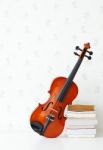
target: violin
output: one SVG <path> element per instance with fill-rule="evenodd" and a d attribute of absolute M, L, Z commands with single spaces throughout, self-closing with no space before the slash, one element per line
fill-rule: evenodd
<path fill-rule="evenodd" d="M 58 136 L 62 133 L 63 130 L 65 125 L 66 117 L 64 117 L 64 111 L 67 105 L 72 104 L 72 102 L 76 97 L 78 93 L 78 89 L 77 85 L 73 82 L 73 80 L 82 62 L 84 57 L 86 57 L 90 60 L 93 53 L 92 51 L 88 51 L 89 47 L 90 49 L 90 45 L 91 44 L 87 43 L 85 45 L 84 43 L 84 48 L 82 49 L 78 46 L 76 46 L 76 50 L 80 50 L 80 54 L 79 54 L 76 52 L 73 53 L 78 56 L 80 56 L 79 57 L 73 69 L 68 77 L 69 78 L 63 77 L 58 77 L 54 79 L 51 85 L 49 92 L 50 96 L 47 101 L 43 104 L 39 104 L 35 110 L 33 112 L 30 117 L 30 124 L 32 129 L 39 134 L 45 137 L 52 138 L 54 138 Z M 85 54 L 88 53 L 88 55 Z"/>

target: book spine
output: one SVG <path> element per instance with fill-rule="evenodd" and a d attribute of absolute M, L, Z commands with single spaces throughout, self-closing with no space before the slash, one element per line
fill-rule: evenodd
<path fill-rule="evenodd" d="M 97 125 L 97 120 L 95 119 L 68 119 L 66 124 L 69 125 L 89 125 L 87 126 L 92 125 Z"/>
<path fill-rule="evenodd" d="M 92 135 L 96 134 L 96 129 L 77 129 L 71 130 L 73 129 L 68 129 L 67 132 L 67 134 L 72 135 Z"/>
<path fill-rule="evenodd" d="M 69 110 L 72 111 L 70 110 L 77 111 L 94 111 L 95 110 L 94 105 L 68 105 L 68 110 Z"/>
<path fill-rule="evenodd" d="M 95 135 L 65 135 L 69 138 L 95 138 Z"/>
<path fill-rule="evenodd" d="M 65 128 L 68 129 L 94 129 L 96 127 L 93 125 L 88 125 L 90 126 L 82 125 L 76 125 L 78 126 L 74 125 L 70 125 L 66 126 L 65 124 Z"/>
<path fill-rule="evenodd" d="M 94 118 L 95 119 L 96 118 L 96 114 L 77 114 L 71 113 L 67 113 L 66 112 L 65 117 L 70 118 L 92 118 L 90 119 Z"/>

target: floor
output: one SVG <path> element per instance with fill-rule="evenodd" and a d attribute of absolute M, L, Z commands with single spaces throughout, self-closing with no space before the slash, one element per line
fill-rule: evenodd
<path fill-rule="evenodd" d="M 27 150 L 59 150 L 73 150 L 77 149 L 81 150 L 85 150 L 89 149 L 94 150 L 98 150 L 99 148 L 103 148 L 103 136 L 100 136 L 100 135 L 95 138 L 89 139 L 84 138 L 84 139 L 71 138 L 67 138 L 67 137 L 63 135 L 59 137 L 54 139 L 50 139 L 42 137 L 31 131 L 29 132 L 20 131 L 18 132 L 1 132 L 0 135 L 0 149 L 5 150 L 24 150 L 24 149 Z"/>

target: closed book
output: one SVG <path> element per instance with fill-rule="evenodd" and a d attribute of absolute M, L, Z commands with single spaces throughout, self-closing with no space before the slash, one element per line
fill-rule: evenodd
<path fill-rule="evenodd" d="M 96 112 L 94 111 L 87 112 L 89 111 L 82 112 L 78 112 L 70 111 L 66 111 L 65 113 L 65 117 L 70 118 L 96 118 Z"/>
<path fill-rule="evenodd" d="M 94 133 L 93 135 L 68 135 L 70 134 L 66 135 L 68 138 L 95 138 L 95 137 Z"/>
<path fill-rule="evenodd" d="M 68 129 L 94 129 L 96 127 L 93 125 L 87 125 L 89 126 L 85 125 L 65 125 L 65 128 Z"/>
<path fill-rule="evenodd" d="M 95 135 L 96 133 L 96 129 L 68 129 L 67 132 L 67 136 L 68 134 L 71 135 Z"/>
<path fill-rule="evenodd" d="M 70 111 L 94 111 L 95 110 L 95 106 L 93 105 L 68 105 L 68 108 L 66 108 Z"/>
<path fill-rule="evenodd" d="M 97 120 L 95 119 L 74 119 L 70 118 L 72 119 L 67 119 L 67 120 L 66 122 L 67 126 L 72 125 L 88 125 L 86 126 L 91 125 L 97 125 Z"/>

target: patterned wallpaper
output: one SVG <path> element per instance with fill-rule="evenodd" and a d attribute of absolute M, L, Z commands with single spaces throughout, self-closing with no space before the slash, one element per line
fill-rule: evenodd
<path fill-rule="evenodd" d="M 91 49 L 94 53 L 93 59 L 89 62 L 86 57 L 77 75 L 74 80 L 77 84 L 79 88 L 79 92 L 78 96 L 75 101 L 75 103 L 84 104 L 92 104 L 96 105 L 98 118 L 99 122 L 99 126 L 98 130 L 102 130 L 103 121 L 102 123 L 103 104 L 102 100 L 103 96 L 103 30 L 103 0 L 85 0 L 87 1 L 79 0 L 28 0 L 0 0 L 0 132 L 15 131 L 27 131 L 31 130 L 29 126 L 29 118 L 33 109 L 37 106 L 38 102 L 42 103 L 46 101 L 49 96 L 47 92 L 49 89 L 52 81 L 55 77 L 59 76 L 63 76 L 67 77 L 78 59 L 73 54 L 76 45 L 79 45 L 82 49 L 83 43 L 87 42 L 91 42 Z"/>

